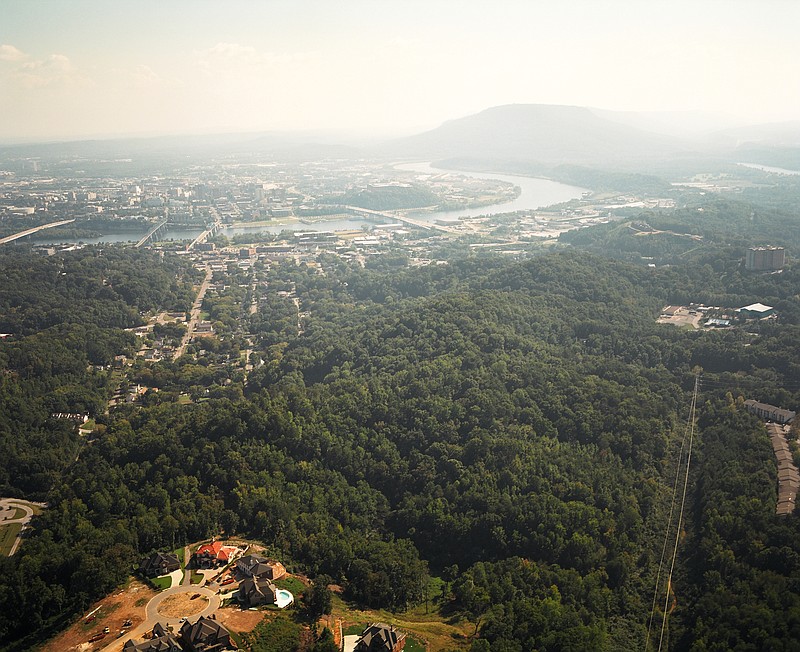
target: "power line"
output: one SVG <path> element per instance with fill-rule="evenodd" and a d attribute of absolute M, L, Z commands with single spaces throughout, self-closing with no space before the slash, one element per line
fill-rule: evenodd
<path fill-rule="evenodd" d="M 672 486 L 672 500 L 669 511 L 669 516 L 664 533 L 664 545 L 662 546 L 655 586 L 653 590 L 653 603 L 650 609 L 650 616 L 647 623 L 647 637 L 645 641 L 645 652 L 649 649 L 652 629 L 658 600 L 659 588 L 667 554 L 667 549 L 671 536 L 682 469 L 684 474 L 680 506 L 675 534 L 675 543 L 673 547 L 666 587 L 658 648 L 659 652 L 663 645 L 669 606 L 669 598 L 672 586 L 672 575 L 674 571 L 683 520 L 683 514 L 686 503 L 686 493 L 689 482 L 689 468 L 692 457 L 692 444 L 694 440 L 694 427 L 697 404 L 697 398 L 700 388 L 700 374 L 696 374 L 688 418 L 678 453 L 678 463 L 675 469 L 675 480 Z M 687 449 L 685 470 L 683 463 L 683 452 Z"/>
<path fill-rule="evenodd" d="M 786 389 L 800 389 L 800 381 L 791 381 L 783 379 L 767 379 L 751 375 L 738 375 L 734 378 L 730 379 L 711 378 L 704 375 L 701 384 L 702 388 L 716 389 L 731 388 L 748 384 L 768 383 L 769 382 L 779 383 L 781 388 Z"/>
<path fill-rule="evenodd" d="M 670 569 L 667 579 L 667 583 L 661 631 L 658 648 L 658 652 L 661 652 L 662 648 L 668 613 L 669 598 L 672 584 L 672 580 L 682 525 L 691 461 L 697 397 L 699 389 L 699 373 L 695 378 L 695 385 L 690 409 L 689 430 L 689 437 L 684 479 L 681 502 Z"/>
<path fill-rule="evenodd" d="M 673 485 L 672 496 L 668 520 L 664 535 L 664 540 L 653 595 L 653 600 L 650 615 L 648 621 L 648 626 L 645 649 L 648 649 L 652 626 L 658 599 L 658 591 L 668 544 L 672 527 L 681 470 L 681 462 L 686 444 L 693 417 L 693 409 L 690 407 L 688 419 L 681 442 Z M 695 404 L 697 389 L 697 380 L 696 378 L 695 391 L 693 402 Z"/>

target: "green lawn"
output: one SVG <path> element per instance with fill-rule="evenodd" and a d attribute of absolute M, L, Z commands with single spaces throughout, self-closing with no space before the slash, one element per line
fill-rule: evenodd
<path fill-rule="evenodd" d="M 191 580 L 191 584 L 200 584 L 203 580 L 204 575 L 200 573 L 195 571 L 192 571 Z"/>
<path fill-rule="evenodd" d="M 299 580 L 293 577 L 285 577 L 275 581 L 275 585 L 279 588 L 290 591 L 298 600 L 301 594 L 306 590 L 306 586 Z"/>
<path fill-rule="evenodd" d="M 347 636 L 350 635 L 360 635 L 363 631 L 367 623 L 357 625 L 351 625 L 343 629 L 343 635 Z"/>
<path fill-rule="evenodd" d="M 173 550 L 174 553 L 178 558 L 181 564 L 181 565 L 182 570 L 185 566 L 185 560 L 184 558 L 185 548 L 182 546 L 174 551 Z"/>
<path fill-rule="evenodd" d="M 12 519 L 16 519 L 24 517 L 26 515 L 26 511 L 25 510 L 18 507 L 13 507 L 14 511 L 14 513 L 11 518 Z"/>
<path fill-rule="evenodd" d="M 150 583 L 158 590 L 163 590 L 171 587 L 172 583 L 172 577 L 168 576 L 167 576 L 150 579 Z"/>
<path fill-rule="evenodd" d="M 8 557 L 18 534 L 22 528 L 22 524 L 11 524 L 3 526 L 0 526 L 0 556 Z"/>

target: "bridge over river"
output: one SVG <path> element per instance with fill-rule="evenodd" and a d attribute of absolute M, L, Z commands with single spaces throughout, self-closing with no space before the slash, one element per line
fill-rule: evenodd
<path fill-rule="evenodd" d="M 76 221 L 73 219 L 69 219 L 43 225 L 22 231 L 12 235 L 0 239 L 0 245 L 8 243 L 29 235 L 31 235 L 43 230 L 64 225 Z"/>
<path fill-rule="evenodd" d="M 400 214 L 379 211 L 352 206 L 343 206 L 344 209 L 356 215 L 371 217 L 378 217 L 403 223 L 407 225 L 426 230 L 435 230 L 453 234 L 460 233 L 456 228 L 410 218 Z"/>
<path fill-rule="evenodd" d="M 139 240 L 135 246 L 137 248 L 141 247 L 156 236 L 159 233 L 164 229 L 165 229 L 168 223 L 167 218 L 151 228 L 146 235 Z"/>

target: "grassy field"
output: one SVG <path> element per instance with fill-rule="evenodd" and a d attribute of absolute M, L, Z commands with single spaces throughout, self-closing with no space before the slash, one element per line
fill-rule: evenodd
<path fill-rule="evenodd" d="M 0 526 L 0 556 L 8 557 L 15 540 L 23 525 L 16 523 L 18 524 L 11 524 L 3 526 Z"/>
<path fill-rule="evenodd" d="M 402 613 L 394 613 L 383 610 L 360 610 L 349 604 L 334 594 L 332 618 L 342 618 L 344 634 L 359 634 L 369 622 L 382 622 L 393 625 L 407 633 L 408 637 L 405 648 L 406 652 L 439 652 L 445 650 L 468 650 L 470 643 L 469 638 L 474 630 L 474 625 L 465 620 L 446 619 L 433 607 L 429 608 L 430 613 L 425 614 L 425 605 L 419 606 Z"/>

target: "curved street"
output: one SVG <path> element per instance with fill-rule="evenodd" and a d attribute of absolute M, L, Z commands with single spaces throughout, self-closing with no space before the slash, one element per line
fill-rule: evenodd
<path fill-rule="evenodd" d="M 9 556 L 12 556 L 17 550 L 25 528 L 34 514 L 33 510 L 27 502 L 15 499 L 4 498 L 0 500 L 0 526 L 6 525 L 19 524 L 22 526 L 15 540 L 10 549 Z M 22 516 L 14 516 L 19 508 L 26 513 Z"/>
<path fill-rule="evenodd" d="M 103 652 L 120 652 L 126 642 L 130 639 L 142 639 L 147 632 L 151 631 L 157 622 L 173 627 L 173 630 L 176 634 L 182 622 L 181 617 L 167 617 L 159 615 L 159 607 L 168 597 L 180 594 L 197 593 L 208 599 L 208 605 L 200 612 L 194 614 L 187 619 L 193 622 L 203 616 L 209 616 L 217 611 L 221 603 L 219 596 L 208 588 L 195 585 L 180 585 L 166 589 L 151 599 L 145 607 L 145 620 L 138 626 L 131 630 L 102 649 Z"/>

